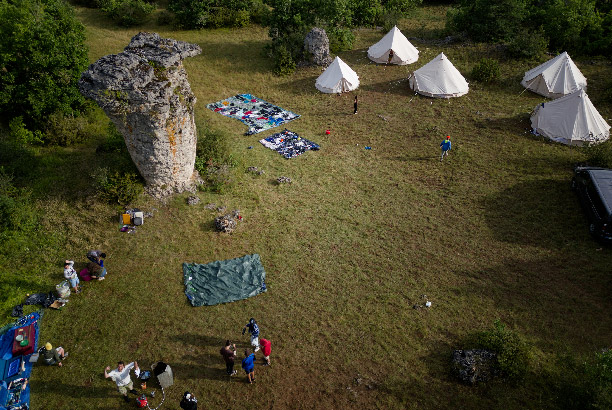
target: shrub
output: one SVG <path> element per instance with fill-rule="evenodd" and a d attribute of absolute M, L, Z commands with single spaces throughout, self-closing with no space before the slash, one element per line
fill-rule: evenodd
<path fill-rule="evenodd" d="M 473 67 L 472 73 L 472 77 L 477 81 L 485 83 L 490 83 L 495 81 L 499 79 L 500 75 L 500 70 L 498 61 L 494 59 L 487 58 L 483 58 L 480 62 Z"/>
<path fill-rule="evenodd" d="M 274 72 L 276 75 L 283 76 L 292 74 L 296 68 L 296 64 L 287 48 L 284 44 L 280 44 L 274 52 Z"/>
<path fill-rule="evenodd" d="M 9 121 L 9 133 L 12 140 L 18 143 L 23 144 L 39 144 L 43 143 L 43 134 L 37 130 L 33 132 L 27 129 L 24 124 L 22 116 L 17 116 Z"/>
<path fill-rule="evenodd" d="M 78 112 L 83 108 L 84 99 L 78 90 L 77 83 L 82 72 L 87 68 L 88 60 L 84 27 L 75 17 L 73 8 L 64 0 L 12 0 L 0 2 L 0 82 L 0 114 L 4 118 L 22 117 L 22 123 L 31 131 L 42 130 L 49 115 L 58 111 L 68 116 Z"/>
<path fill-rule="evenodd" d="M 519 334 L 511 330 L 506 329 L 505 325 L 496 319 L 492 328 L 475 334 L 474 339 L 476 347 L 492 351 L 497 354 L 497 364 L 502 375 L 513 381 L 518 381 L 524 378 L 528 368 L 529 360 L 529 350 L 527 345 L 522 339 Z"/>
<path fill-rule="evenodd" d="M 31 202 L 29 191 L 15 187 L 13 184 L 13 178 L 5 172 L 4 168 L 0 166 L 0 232 L 9 231 L 18 231 L 27 232 L 32 230 L 36 225 L 36 213 Z"/>
<path fill-rule="evenodd" d="M 198 127 L 198 140 L 195 167 L 206 184 L 204 188 L 217 193 L 221 193 L 233 184 L 233 178 L 232 169 L 236 164 L 230 152 L 226 134 L 220 131 L 213 130 L 205 127 Z"/>
<path fill-rule="evenodd" d="M 390 11 L 384 10 L 380 15 L 378 19 L 379 24 L 382 28 L 382 31 L 386 33 L 390 31 L 393 27 L 397 25 L 401 16 L 401 14 L 395 11 Z"/>
<path fill-rule="evenodd" d="M 96 153 L 119 153 L 127 150 L 124 138 L 118 131 L 113 123 L 109 120 L 107 128 L 107 136 L 106 141 L 99 145 L 96 149 Z"/>
<path fill-rule="evenodd" d="M 84 141 L 88 137 L 87 132 L 87 120 L 83 117 L 67 116 L 60 112 L 57 112 L 49 116 L 45 128 L 45 141 L 52 145 L 66 146 Z"/>
<path fill-rule="evenodd" d="M 168 4 L 168 9 L 175 14 L 175 23 L 179 28 L 188 29 L 201 29 L 207 24 L 209 17 L 209 13 L 211 4 L 211 0 L 170 0 Z"/>
<path fill-rule="evenodd" d="M 101 200 L 112 203 L 116 203 L 122 205 L 128 205 L 141 195 L 143 191 L 143 186 L 138 175 L 128 172 L 118 172 L 120 171 L 111 172 L 106 168 L 100 168 L 92 174 L 97 195 Z"/>
<path fill-rule="evenodd" d="M 327 33 L 329 38 L 330 46 L 330 52 L 337 53 L 343 51 L 351 50 L 352 48 L 355 37 L 351 30 L 347 28 L 334 27 L 330 29 Z"/>
<path fill-rule="evenodd" d="M 251 5 L 250 12 L 250 20 L 254 23 L 263 26 L 269 25 L 269 21 L 271 12 L 268 6 L 267 6 L 260 0 L 253 0 Z"/>
<path fill-rule="evenodd" d="M 119 25 L 125 27 L 131 27 L 143 24 L 151 13 L 155 10 L 155 5 L 147 3 L 143 0 L 105 0 L 102 9 L 107 15 L 109 17 Z"/>
<path fill-rule="evenodd" d="M 543 54 L 546 50 L 548 45 L 548 40 L 541 28 L 535 31 L 530 31 L 526 29 L 520 30 L 508 43 L 508 52 L 512 57 L 525 59 L 536 58 Z"/>
<path fill-rule="evenodd" d="M 158 15 L 157 20 L 157 24 L 161 26 L 169 25 L 174 24 L 174 18 L 173 14 L 166 10 L 162 10 Z"/>
<path fill-rule="evenodd" d="M 583 147 L 583 149 L 587 157 L 587 163 L 592 166 L 595 166 L 607 168 L 612 168 L 612 141 L 609 140 L 599 144 L 595 144 Z"/>

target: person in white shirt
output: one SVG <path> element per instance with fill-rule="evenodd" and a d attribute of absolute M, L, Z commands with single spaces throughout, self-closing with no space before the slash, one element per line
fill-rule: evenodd
<path fill-rule="evenodd" d="M 64 264 L 64 276 L 70 283 L 76 293 L 80 293 L 79 284 L 80 282 L 78 278 L 77 273 L 73 266 L 75 261 L 66 260 Z"/>
<path fill-rule="evenodd" d="M 136 377 L 138 378 L 140 374 L 140 370 L 137 362 L 131 362 L 126 366 L 123 361 L 119 361 L 117 368 L 111 371 L 110 365 L 106 367 L 104 372 L 105 378 L 110 378 L 117 384 L 118 390 L 123 396 L 125 401 L 129 403 L 128 392 L 138 394 L 136 390 L 134 390 L 132 381 L 130 377 L 130 372 L 133 367 L 134 369 Z"/>

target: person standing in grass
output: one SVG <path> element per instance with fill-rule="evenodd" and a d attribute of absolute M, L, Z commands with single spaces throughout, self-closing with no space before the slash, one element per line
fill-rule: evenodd
<path fill-rule="evenodd" d="M 358 108 L 358 97 L 359 96 L 355 95 L 354 100 L 354 113 L 353 113 L 354 115 L 357 114 Z"/>
<path fill-rule="evenodd" d="M 386 64 L 391 64 L 394 56 L 394 53 L 392 49 L 389 52 L 388 59 L 388 63 Z"/>
<path fill-rule="evenodd" d="M 270 364 L 271 345 L 271 341 L 261 338 L 260 343 L 261 349 L 264 357 L 265 363 L 262 365 L 266 366 L 269 366 Z"/>
<path fill-rule="evenodd" d="M 64 264 L 64 276 L 69 282 L 73 289 L 76 294 L 80 292 L 79 284 L 80 282 L 78 278 L 77 273 L 73 266 L 75 261 L 66 260 Z"/>
<path fill-rule="evenodd" d="M 87 253 L 87 257 L 92 263 L 88 265 L 89 271 L 93 273 L 92 277 L 97 278 L 99 281 L 104 280 L 107 273 L 107 271 L 104 265 L 104 259 L 107 255 L 99 250 L 92 250 Z"/>
<path fill-rule="evenodd" d="M 451 149 L 451 143 L 450 136 L 447 136 L 440 144 L 441 152 L 441 156 L 440 161 L 442 161 L 445 155 L 448 155 L 448 151 L 452 150 Z"/>
<path fill-rule="evenodd" d="M 120 393 L 126 402 L 130 402 L 127 395 L 128 391 L 133 394 L 138 394 L 136 390 L 133 387 L 133 382 L 131 381 L 130 374 L 131 369 L 134 368 L 136 377 L 140 376 L 140 370 L 137 362 L 132 362 L 125 366 L 123 361 L 119 361 L 116 369 L 110 371 L 110 366 L 107 366 L 104 371 L 105 378 L 111 378 L 116 384 Z"/>
<path fill-rule="evenodd" d="M 250 384 L 255 383 L 254 368 L 254 362 L 256 359 L 254 353 L 250 353 L 249 349 L 247 348 L 244 353 L 245 357 L 242 361 L 242 367 L 247 375 L 247 379 Z"/>
<path fill-rule="evenodd" d="M 249 322 L 244 326 L 242 330 L 242 332 L 243 336 L 245 332 L 247 328 L 248 328 L 251 335 L 251 341 L 250 339 L 251 344 L 254 348 L 254 352 L 257 352 L 259 349 L 259 328 L 254 318 L 250 318 Z"/>
<path fill-rule="evenodd" d="M 226 364 L 226 371 L 229 377 L 230 376 L 234 375 L 238 372 L 234 368 L 234 363 L 236 355 L 236 348 L 235 344 L 232 344 L 230 340 L 227 340 L 225 346 L 221 348 L 220 353 L 223 357 Z"/>

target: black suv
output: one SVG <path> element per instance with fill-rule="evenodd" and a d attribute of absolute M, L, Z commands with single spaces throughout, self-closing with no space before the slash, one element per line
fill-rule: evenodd
<path fill-rule="evenodd" d="M 583 166 L 577 166 L 574 171 L 574 175 L 571 185 L 572 189 L 576 191 L 587 215 L 589 220 L 589 231 L 595 237 L 606 242 L 612 242 L 612 169 Z"/>

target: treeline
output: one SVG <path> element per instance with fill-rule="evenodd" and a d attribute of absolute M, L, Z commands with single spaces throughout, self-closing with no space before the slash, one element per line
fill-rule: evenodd
<path fill-rule="evenodd" d="M 464 33 L 475 41 L 501 43 L 506 44 L 511 54 L 516 57 L 535 57 L 547 50 L 556 52 L 567 51 L 574 55 L 601 55 L 609 57 L 612 51 L 612 1 L 608 0 L 459 0 L 447 13 L 447 29 L 454 33 Z"/>

